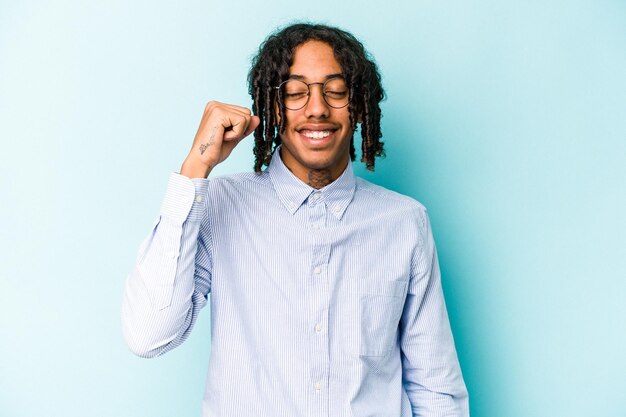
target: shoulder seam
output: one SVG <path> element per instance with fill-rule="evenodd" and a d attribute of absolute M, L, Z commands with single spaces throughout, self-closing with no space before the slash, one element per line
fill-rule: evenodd
<path fill-rule="evenodd" d="M 408 204 L 420 210 L 427 211 L 427 208 L 420 202 L 414 198 L 380 186 L 359 178 L 362 181 L 358 181 L 356 185 L 357 189 L 374 194 L 380 197 L 392 199 L 396 201 Z"/>

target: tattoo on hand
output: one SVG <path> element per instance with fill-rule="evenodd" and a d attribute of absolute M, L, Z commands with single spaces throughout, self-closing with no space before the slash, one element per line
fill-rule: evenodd
<path fill-rule="evenodd" d="M 211 135 L 209 139 L 206 143 L 200 145 L 199 150 L 200 150 L 200 154 L 203 155 L 206 150 L 214 144 L 214 138 L 216 133 L 217 127 L 218 126 L 214 126 L 211 132 Z"/>

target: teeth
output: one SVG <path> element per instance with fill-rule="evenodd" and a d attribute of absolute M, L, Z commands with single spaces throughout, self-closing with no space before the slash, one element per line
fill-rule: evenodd
<path fill-rule="evenodd" d="M 329 136 L 331 132 L 329 131 L 305 131 L 304 130 L 303 135 L 310 138 L 318 139 L 325 138 Z"/>

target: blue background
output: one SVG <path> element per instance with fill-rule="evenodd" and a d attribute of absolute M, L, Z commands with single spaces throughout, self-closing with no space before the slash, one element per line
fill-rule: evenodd
<path fill-rule="evenodd" d="M 379 62 L 388 96 L 383 105 L 383 130 L 388 156 L 371 175 L 358 164 L 357 172 L 372 181 L 414 197 L 428 206 L 438 247 L 452 326 L 475 417 L 626 416 L 626 144 L 626 3 L 622 1 L 427 1 L 403 2 L 321 1 L 302 4 L 280 0 L 244 3 L 221 1 L 0 1 L 0 332 L 0 416 L 124 417 L 197 416 L 199 411 L 210 347 L 208 310 L 204 311 L 189 342 L 159 360 L 134 358 L 123 345 L 119 315 L 124 279 L 133 264 L 136 251 L 158 211 L 169 173 L 178 169 L 191 144 L 206 102 L 212 99 L 250 106 L 245 80 L 251 56 L 267 34 L 277 26 L 304 18 L 340 25 L 360 37 Z M 220 174 L 251 169 L 251 142 L 248 138 L 218 170 Z"/>

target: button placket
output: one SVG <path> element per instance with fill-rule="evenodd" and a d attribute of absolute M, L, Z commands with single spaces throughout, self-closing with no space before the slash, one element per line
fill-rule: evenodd
<path fill-rule="evenodd" d="M 318 231 L 325 228 L 326 222 L 326 207 L 324 202 L 322 192 L 316 191 L 309 196 L 308 200 L 308 204 L 310 211 L 309 222 L 310 220 L 310 228 L 315 231 Z"/>
<path fill-rule="evenodd" d="M 330 250 L 326 228 L 327 217 L 329 209 L 325 203 L 323 194 L 316 191 L 311 194 L 307 202 L 307 207 L 309 215 L 309 227 L 311 231 L 311 262 L 309 271 L 309 285 L 311 289 L 310 312 L 309 348 L 311 357 L 310 380 L 315 399 L 311 404 L 310 415 L 328 415 L 328 381 L 330 369 L 329 356 L 329 344 L 327 327 L 328 323 L 329 297 L 328 263 Z"/>

